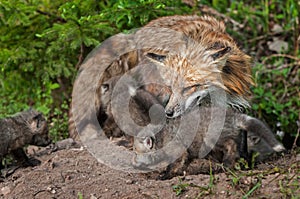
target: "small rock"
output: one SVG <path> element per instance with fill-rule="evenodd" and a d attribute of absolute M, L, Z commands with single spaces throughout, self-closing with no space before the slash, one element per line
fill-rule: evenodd
<path fill-rule="evenodd" d="M 31 155 L 35 155 L 39 150 L 39 147 L 37 146 L 29 145 L 26 150 L 27 154 Z"/>
<path fill-rule="evenodd" d="M 288 49 L 288 43 L 282 40 L 277 39 L 279 38 L 274 38 L 274 41 L 270 42 L 267 43 L 270 50 L 274 51 L 278 53 L 282 53 L 280 52 L 285 51 Z"/>
<path fill-rule="evenodd" d="M 128 179 L 127 181 L 126 179 L 126 184 L 133 184 L 134 183 L 133 180 Z"/>
<path fill-rule="evenodd" d="M 282 33 L 283 31 L 283 29 L 279 24 L 275 24 L 271 30 L 272 32 L 277 33 Z"/>
<path fill-rule="evenodd" d="M 5 196 L 11 193 L 11 188 L 8 186 L 3 187 L 1 189 L 1 193 Z"/>
<path fill-rule="evenodd" d="M 93 194 L 91 194 L 90 199 L 97 199 L 97 197 Z"/>
<path fill-rule="evenodd" d="M 251 177 L 246 177 L 244 180 L 244 184 L 249 185 L 250 185 L 251 181 Z"/>
<path fill-rule="evenodd" d="M 46 190 L 53 194 L 57 193 L 56 192 L 56 191 L 53 187 L 49 186 L 49 188 L 48 186 Z"/>
<path fill-rule="evenodd" d="M 67 138 L 67 139 L 62 140 L 55 143 L 55 146 L 57 150 L 60 150 L 74 148 L 80 148 L 81 145 L 77 142 L 71 138 Z"/>
<path fill-rule="evenodd" d="M 189 176 L 189 175 L 185 177 L 185 180 L 188 181 L 192 181 L 193 180 L 193 176 Z"/>

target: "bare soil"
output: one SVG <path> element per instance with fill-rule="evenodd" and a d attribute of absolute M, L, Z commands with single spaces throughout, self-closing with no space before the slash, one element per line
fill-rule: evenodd
<path fill-rule="evenodd" d="M 40 165 L 33 167 L 19 168 L 14 170 L 11 166 L 6 171 L 7 177 L 0 178 L 0 198 L 88 198 L 92 199 L 99 198 L 205 198 L 241 198 L 244 196 L 249 196 L 249 198 L 283 198 L 300 197 L 300 155 L 286 155 L 270 162 L 258 165 L 254 170 L 242 171 L 225 171 L 222 173 L 210 175 L 201 174 L 176 177 L 172 179 L 163 181 L 159 180 L 151 179 L 142 174 L 132 174 L 112 169 L 100 163 L 83 147 L 58 150 L 55 151 L 44 148 L 29 147 L 27 152 L 32 154 L 41 161 Z"/>

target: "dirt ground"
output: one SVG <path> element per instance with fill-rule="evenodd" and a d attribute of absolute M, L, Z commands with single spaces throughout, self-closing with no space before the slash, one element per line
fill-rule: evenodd
<path fill-rule="evenodd" d="M 0 198 L 86 198 L 90 199 L 103 198 L 213 198 L 241 198 L 248 195 L 251 198 L 300 198 L 300 155 L 295 155 L 288 154 L 273 161 L 263 164 L 257 165 L 256 170 L 244 171 L 228 171 L 213 175 L 205 174 L 176 177 L 172 179 L 163 181 L 148 178 L 141 174 L 132 174 L 112 169 L 100 163 L 83 147 L 70 148 L 55 151 L 44 148 L 28 147 L 28 154 L 34 154 L 35 158 L 41 161 L 40 165 L 33 167 L 19 168 L 15 170 L 8 168 L 6 174 L 9 176 L 5 178 L 0 178 Z"/>

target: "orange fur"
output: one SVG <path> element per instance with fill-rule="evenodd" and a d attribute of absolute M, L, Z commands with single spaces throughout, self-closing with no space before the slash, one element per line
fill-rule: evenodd
<path fill-rule="evenodd" d="M 232 49 L 226 63 L 221 70 L 222 79 L 226 88 L 230 94 L 234 95 L 238 95 L 245 98 L 249 97 L 250 91 L 250 86 L 254 84 L 251 74 L 251 67 L 252 61 L 250 57 L 240 50 L 236 44 L 233 39 L 229 34 L 225 32 L 225 27 L 224 23 L 212 17 L 208 16 L 195 16 L 173 16 L 163 17 L 152 21 L 145 27 L 152 27 L 173 29 L 173 30 L 184 33 L 187 36 L 205 48 L 204 50 L 216 50 L 228 45 Z M 196 70 L 191 70 L 190 73 L 191 74 Z M 198 51 L 195 49 L 191 49 L 191 51 Z M 194 57 L 189 57 L 193 60 L 194 60 Z M 195 76 L 198 74 L 194 72 Z"/>

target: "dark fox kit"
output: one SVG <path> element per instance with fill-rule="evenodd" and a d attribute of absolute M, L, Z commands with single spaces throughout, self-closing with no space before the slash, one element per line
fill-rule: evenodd
<path fill-rule="evenodd" d="M 35 110 L 31 109 L 26 111 L 21 112 L 14 116 L 0 119 L 0 162 L 1 160 L 0 168 L 2 165 L 2 158 L 8 154 L 12 154 L 18 164 L 26 166 L 32 166 L 34 163 L 30 162 L 27 156 L 23 150 L 23 147 L 28 144 L 39 146 L 44 146 L 49 145 L 51 141 L 48 136 L 48 130 L 47 123 L 45 119 L 42 114 Z"/>
<path fill-rule="evenodd" d="M 247 153 L 258 152 L 259 155 L 256 161 L 262 161 L 267 158 L 270 154 L 283 151 L 284 147 L 278 142 L 269 128 L 259 120 L 244 114 L 237 112 L 229 108 L 226 112 L 226 117 L 223 129 L 219 139 L 211 152 L 208 156 L 217 161 L 222 162 L 227 166 L 232 166 L 240 156 L 247 158 Z M 205 134 L 209 127 L 211 111 L 215 109 L 217 116 L 222 109 L 215 107 L 202 107 L 200 111 L 200 120 L 196 135 L 191 145 L 178 161 L 169 166 L 170 177 L 181 174 L 185 171 L 191 174 L 195 174 L 201 172 L 202 167 L 195 166 L 190 165 L 196 163 L 198 166 L 203 160 L 197 155 L 203 143 L 207 144 L 204 140 Z M 131 132 L 136 135 L 133 146 L 136 153 L 141 154 L 149 152 L 163 147 L 174 138 L 180 122 L 180 118 L 175 119 L 170 119 L 164 128 L 154 136 L 149 131 L 148 133 Z M 129 104 L 129 109 L 133 120 L 142 126 L 155 122 L 149 119 L 148 111 L 152 105 L 160 104 L 159 100 L 144 89 L 138 89 L 131 94 L 133 102 Z M 108 119 L 104 123 L 105 133 L 111 132 L 108 136 L 117 136 L 113 133 L 122 132 L 114 121 L 110 109 L 111 93 L 118 78 L 112 78 L 111 80 L 104 82 L 102 91 L 101 102 Z M 145 164 L 146 165 L 154 160 L 137 158 L 133 164 L 137 166 Z M 114 126 L 108 131 L 106 126 Z M 247 138 L 242 136 L 247 132 Z M 187 124 L 188 129 L 193 127 Z M 129 91 L 131 86 L 127 84 Z M 248 142 L 244 146 L 242 142 Z"/>
<path fill-rule="evenodd" d="M 234 111 L 230 109 L 227 109 L 223 128 L 222 128 L 220 136 L 213 147 L 210 153 L 205 157 L 221 163 L 228 167 L 233 167 L 236 161 L 241 157 L 248 159 L 249 157 L 247 153 L 258 152 L 259 155 L 256 161 L 261 161 L 265 159 L 271 154 L 277 152 L 281 152 L 285 150 L 283 146 L 278 142 L 271 131 L 267 127 L 267 126 L 257 119 Z M 205 170 L 200 165 L 206 161 L 201 157 L 199 156 L 202 145 L 210 146 L 210 139 L 206 139 L 205 136 L 209 130 L 209 126 L 212 121 L 210 116 L 214 110 L 218 115 L 220 108 L 209 108 L 200 108 L 200 119 L 199 126 L 197 126 L 196 134 L 191 144 L 177 161 L 168 166 L 167 171 L 167 178 L 178 175 L 182 175 L 185 171 L 189 174 L 196 174 L 209 172 L 209 169 Z M 154 135 L 150 133 L 143 133 L 134 138 L 134 148 L 138 155 L 133 164 L 139 167 L 146 167 L 157 163 L 164 158 L 158 157 L 159 158 L 149 155 L 144 156 L 143 153 L 148 153 L 152 151 L 161 149 L 169 144 L 173 140 L 175 140 L 178 136 L 180 139 L 177 145 L 174 145 L 174 150 L 181 143 L 186 141 L 181 136 L 185 135 L 188 136 L 189 131 L 193 129 L 193 125 L 186 124 L 187 131 L 181 135 L 177 135 L 177 131 L 179 130 L 180 118 L 170 121 L 163 130 Z M 246 138 L 243 137 L 244 133 L 248 134 Z M 248 142 L 248 148 L 247 144 L 243 145 L 244 142 Z M 252 140 L 253 136 L 258 140 Z M 191 121 L 193 117 L 189 120 Z M 199 166 L 194 166 L 195 164 Z"/>

